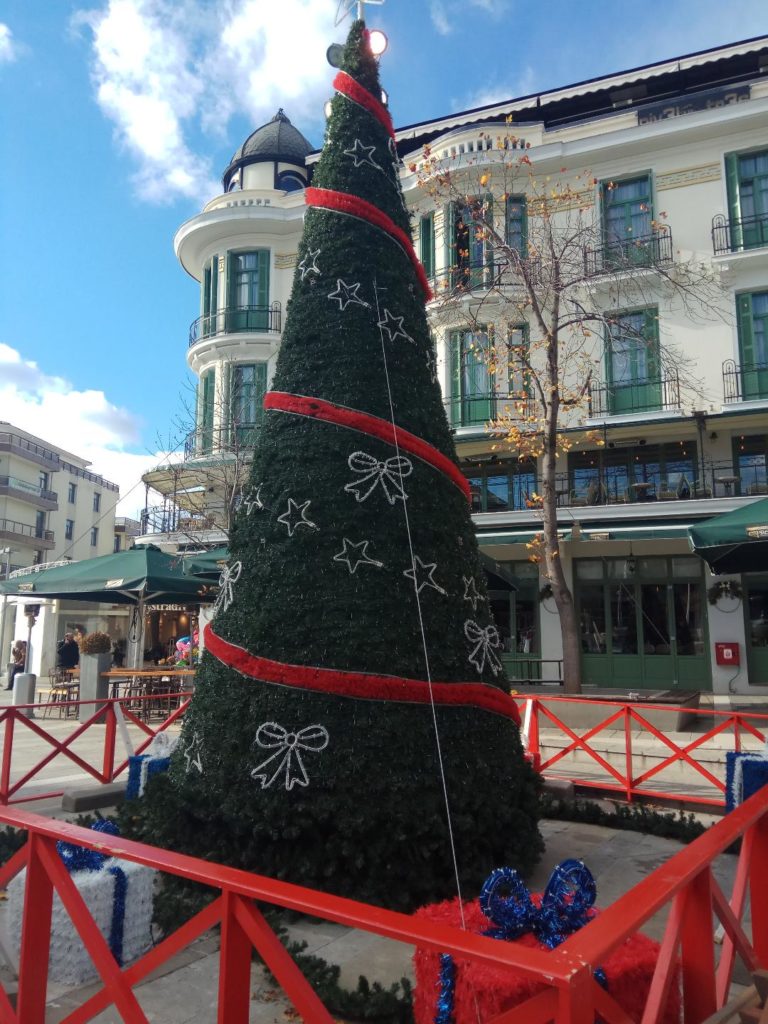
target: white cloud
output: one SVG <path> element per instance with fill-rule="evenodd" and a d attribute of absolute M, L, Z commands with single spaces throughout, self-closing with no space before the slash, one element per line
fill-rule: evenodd
<path fill-rule="evenodd" d="M 33 361 L 24 359 L 18 351 L 0 342 L 0 407 L 3 419 L 92 463 L 91 469 L 120 486 L 121 499 L 118 514 L 135 517 L 144 503 L 144 488 L 140 483 L 141 475 L 160 461 L 160 453 L 138 453 L 139 421 L 130 411 L 111 402 L 103 391 L 89 390 L 80 391 L 64 378 L 47 374 Z"/>
<path fill-rule="evenodd" d="M 514 77 L 505 79 L 498 79 L 494 82 L 485 82 L 482 88 L 464 96 L 453 100 L 453 105 L 459 109 L 471 109 L 491 105 L 533 93 L 537 87 L 538 76 L 531 66 L 527 66 Z"/>
<path fill-rule="evenodd" d="M 429 11 L 433 26 L 440 35 L 446 36 L 452 33 L 456 27 L 466 28 L 467 14 L 466 4 L 461 0 L 430 0 Z M 469 5 L 487 14 L 496 20 L 506 15 L 509 9 L 509 0 L 469 0 Z"/>
<path fill-rule="evenodd" d="M 0 64 L 13 62 L 18 56 L 18 49 L 17 45 L 13 39 L 11 29 L 5 23 L 0 23 Z"/>
<path fill-rule="evenodd" d="M 270 119 L 282 103 L 295 124 L 305 116 L 317 121 L 329 88 L 329 69 L 319 39 L 334 39 L 333 4 L 325 0 L 282 0 L 278 5 L 261 0 L 235 0 L 215 6 L 203 0 L 108 0 L 95 10 L 77 12 L 73 24 L 90 29 L 92 48 L 92 72 L 98 105 L 115 126 L 117 137 L 137 159 L 136 187 L 140 197 L 158 203 L 182 196 L 206 201 L 220 189 L 209 161 L 196 152 L 194 139 L 200 131 L 221 134 L 234 114 L 246 114 L 255 128 Z"/>
<path fill-rule="evenodd" d="M 430 15 L 434 28 L 439 34 L 444 36 L 450 34 L 453 30 L 453 25 L 449 17 L 445 3 L 440 0 L 433 0 L 430 4 Z"/>

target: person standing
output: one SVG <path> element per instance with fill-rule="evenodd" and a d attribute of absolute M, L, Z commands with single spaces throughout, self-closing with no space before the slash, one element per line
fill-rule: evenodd
<path fill-rule="evenodd" d="M 59 644 L 57 650 L 57 667 L 63 671 L 70 671 L 78 665 L 79 661 L 79 648 L 72 633 L 68 632 L 64 636 L 63 640 Z"/>
<path fill-rule="evenodd" d="M 7 690 L 13 690 L 16 676 L 24 671 L 26 656 L 26 641 L 19 640 L 14 643 L 11 653 L 12 662 L 9 672 Z"/>

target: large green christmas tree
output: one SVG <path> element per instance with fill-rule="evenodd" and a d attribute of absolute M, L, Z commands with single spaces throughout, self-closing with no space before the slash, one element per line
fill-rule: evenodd
<path fill-rule="evenodd" d="M 400 188 L 394 139 L 364 25 L 356 21 L 348 38 L 322 156 L 315 171 L 279 360 L 253 462 L 251 479 L 230 540 L 230 556 L 192 702 L 169 777 L 149 786 L 144 819 L 165 820 L 168 844 L 280 878 L 403 909 L 457 892 L 452 846 L 461 880 L 472 894 L 495 865 L 529 869 L 541 853 L 535 781 L 523 758 L 514 704 L 508 694 L 470 516 L 467 485 L 460 473 L 438 386 L 425 311 L 427 283 L 412 249 L 409 219 Z"/>

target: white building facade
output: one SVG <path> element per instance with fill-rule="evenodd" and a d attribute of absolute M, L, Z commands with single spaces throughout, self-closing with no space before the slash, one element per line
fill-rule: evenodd
<path fill-rule="evenodd" d="M 558 616 L 528 547 L 541 525 L 536 497 L 541 465 L 489 437 L 487 423 L 530 397 L 511 366 L 482 356 L 489 337 L 507 335 L 513 282 L 500 280 L 492 247 L 481 233 L 462 234 L 480 180 L 497 186 L 512 145 L 526 154 L 541 180 L 566 173 L 577 182 L 577 205 L 595 229 L 596 245 L 584 253 L 584 287 L 615 324 L 610 338 L 599 338 L 588 386 L 588 404 L 563 423 L 569 440 L 557 474 L 561 556 L 581 620 L 583 679 L 594 686 L 768 694 L 768 572 L 742 575 L 740 600 L 718 598 L 711 588 L 718 582 L 688 544 L 688 526 L 768 496 L 768 36 L 405 128 L 397 132 L 405 198 L 414 215 L 418 250 L 437 297 L 429 306 L 448 417 L 454 429 L 460 462 L 472 488 L 474 518 L 482 551 L 500 564 L 516 589 L 491 593 L 510 678 L 556 679 L 562 654 Z M 259 429 L 261 396 L 270 379 L 300 237 L 309 144 L 286 153 L 274 139 L 286 124 L 279 116 L 238 149 L 224 177 L 224 192 L 175 236 L 181 264 L 201 283 L 201 317 L 193 325 L 187 362 L 201 382 L 185 477 L 159 470 L 147 480 L 169 496 L 168 517 L 199 516 L 200 540 L 216 540 L 216 493 L 206 482 L 206 468 L 240 430 L 245 440 Z M 495 226 L 509 244 L 524 247 L 536 213 L 535 199 L 521 187 L 495 203 Z M 715 289 L 706 309 L 687 306 L 665 282 L 693 260 Z M 424 149 L 467 188 L 462 202 L 430 195 Z M 643 304 L 624 305 L 616 280 L 615 253 L 639 255 L 628 273 L 642 284 Z M 737 643 L 740 663 L 716 664 L 715 643 Z M 523 313 L 512 327 L 524 340 L 531 327 Z M 181 532 L 165 529 L 164 540 L 179 545 Z"/>

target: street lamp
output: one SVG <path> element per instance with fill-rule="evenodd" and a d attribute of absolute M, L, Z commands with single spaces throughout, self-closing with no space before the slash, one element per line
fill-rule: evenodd
<path fill-rule="evenodd" d="M 2 674 L 4 653 L 4 637 L 7 599 L 7 595 L 3 594 L 0 606 L 0 674 Z M 3 557 L 3 579 L 8 580 L 10 573 L 10 558 L 12 549 L 9 547 L 0 548 L 0 553 Z"/>

